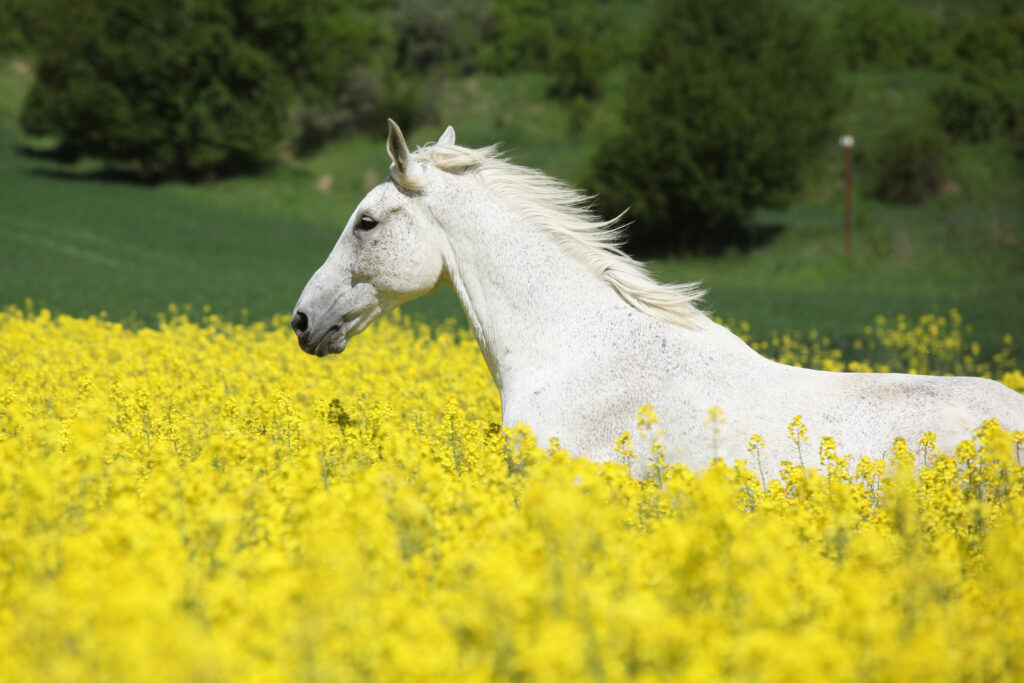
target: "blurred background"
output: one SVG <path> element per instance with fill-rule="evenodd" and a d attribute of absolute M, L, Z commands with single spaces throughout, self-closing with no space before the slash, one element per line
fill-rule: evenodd
<path fill-rule="evenodd" d="M 451 123 L 462 145 L 502 144 L 509 157 L 597 194 L 599 210 L 608 217 L 630 208 L 630 250 L 666 281 L 702 281 L 709 290 L 705 308 L 734 326 L 746 320 L 754 332 L 815 329 L 841 347 L 881 315 L 943 313 L 957 307 L 981 344 L 995 348 L 1024 339 L 1024 5 L 1018 1 L 860 0 L 649 0 L 504 0 L 0 0 L 0 305 L 31 306 L 152 325 L 172 302 L 236 319 L 263 319 L 289 311 L 307 279 L 326 256 L 360 197 L 387 175 L 386 116 L 398 120 L 412 146 L 434 140 Z M 447 289 L 404 308 L 427 323 L 463 315 Z M 852 136 L 851 249 L 845 247 L 843 134 Z"/>

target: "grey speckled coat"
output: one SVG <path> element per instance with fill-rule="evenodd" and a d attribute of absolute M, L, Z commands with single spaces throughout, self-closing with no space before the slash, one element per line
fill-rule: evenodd
<path fill-rule="evenodd" d="M 596 220 L 584 206 L 585 198 L 548 176 L 504 162 L 491 148 L 475 150 L 455 145 L 451 127 L 437 143 L 410 153 L 398 127 L 391 122 L 387 148 L 392 159 L 391 177 L 363 198 L 323 266 L 311 277 L 296 306 L 292 322 L 303 350 L 320 355 L 342 352 L 349 339 L 399 303 L 429 293 L 442 283 L 455 288 L 501 395 L 503 425 L 527 424 L 542 443 L 552 436 L 572 452 L 600 461 L 614 457 L 613 442 L 625 431 L 635 432 L 639 406 L 650 404 L 658 415 L 667 460 L 702 467 L 715 457 L 747 459 L 747 441 L 755 432 L 765 439 L 762 467 L 771 476 L 782 460 L 798 460 L 786 426 L 799 413 L 809 433 L 803 459 L 813 465 L 821 436 L 834 436 L 840 454 L 885 455 L 898 435 L 914 446 L 924 431 L 935 431 L 939 448 L 950 451 L 987 418 L 996 417 L 1006 429 L 1024 429 L 1024 397 L 1000 384 L 980 378 L 836 373 L 790 367 L 765 359 L 692 305 L 700 294 L 691 286 L 662 286 L 616 247 L 616 223 Z M 710 408 L 719 407 L 725 422 L 708 424 Z"/>

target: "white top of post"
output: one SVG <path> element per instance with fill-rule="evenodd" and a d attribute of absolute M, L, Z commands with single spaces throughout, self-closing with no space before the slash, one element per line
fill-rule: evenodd
<path fill-rule="evenodd" d="M 844 134 L 840 139 L 840 145 L 844 148 L 852 148 L 854 145 L 854 137 L 849 134 Z"/>

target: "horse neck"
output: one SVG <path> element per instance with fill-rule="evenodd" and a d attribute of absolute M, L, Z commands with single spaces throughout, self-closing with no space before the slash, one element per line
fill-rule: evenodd
<path fill-rule="evenodd" d="M 627 319 L 632 310 L 611 288 L 541 228 L 530 223 L 478 185 L 462 179 L 457 201 L 443 202 L 433 210 L 446 229 L 450 249 L 445 259 L 448 279 L 457 294 L 500 392 L 523 376 L 553 369 L 580 357 L 597 326 Z"/>

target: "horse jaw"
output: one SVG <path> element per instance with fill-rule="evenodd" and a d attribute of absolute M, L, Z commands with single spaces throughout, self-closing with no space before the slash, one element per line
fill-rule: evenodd
<path fill-rule="evenodd" d="M 320 357 L 343 352 L 351 338 L 358 334 L 393 307 L 388 305 L 378 297 L 372 285 L 364 282 L 353 285 L 337 274 L 344 271 L 334 258 L 329 258 L 314 274 L 307 283 L 294 308 L 292 326 L 297 336 L 300 348 L 307 353 Z"/>

